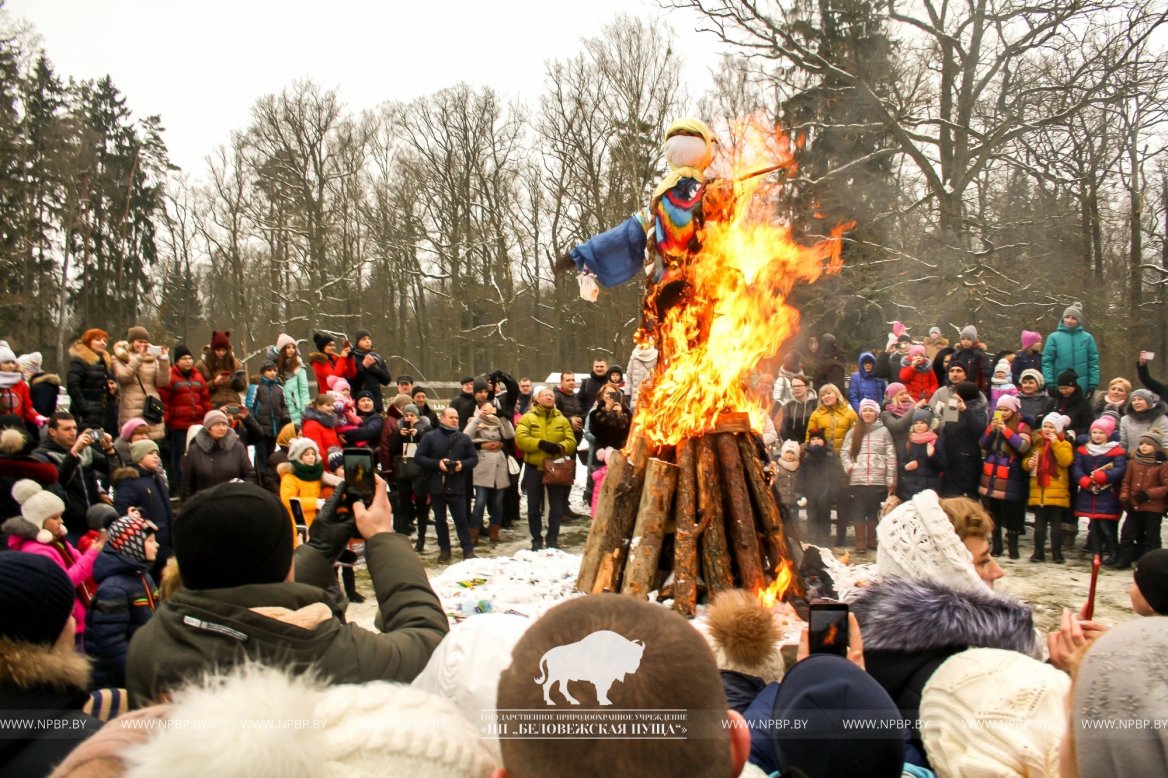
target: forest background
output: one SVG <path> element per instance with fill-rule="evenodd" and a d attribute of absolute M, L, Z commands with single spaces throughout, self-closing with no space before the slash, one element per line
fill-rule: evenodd
<path fill-rule="evenodd" d="M 0 7 L 0 332 L 18 351 L 41 350 L 50 370 L 82 329 L 101 325 L 118 337 L 130 323 L 144 323 L 160 342 L 187 341 L 197 353 L 213 329 L 230 329 L 241 356 L 256 355 L 282 331 L 304 340 L 316 329 L 370 329 L 393 372 L 443 380 L 499 367 L 536 376 L 570 365 L 584 371 L 595 353 L 623 363 L 639 316 L 640 284 L 605 291 L 596 304 L 580 300 L 575 276 L 553 277 L 550 263 L 569 247 L 624 220 L 644 204 L 663 171 L 661 136 L 672 118 L 694 112 L 715 122 L 757 111 L 806 141 L 773 215 L 811 242 L 837 223 L 853 219 L 842 273 L 794 292 L 805 335 L 835 332 L 849 354 L 883 343 L 889 321 L 904 320 L 918 337 L 936 323 L 954 340 L 957 327 L 973 322 L 992 349 L 1015 348 L 1021 328 L 1051 332 L 1068 302 L 1083 301 L 1087 327 L 1099 339 L 1106 374 L 1132 374 L 1136 349 L 1168 352 L 1168 9 L 1152 0 L 766 1 L 672 0 L 652 19 L 620 17 L 570 55 L 546 63 L 545 91 L 530 103 L 508 99 L 487 85 L 460 83 L 410 101 L 351 111 L 339 91 L 305 80 L 255 100 L 249 125 L 231 133 L 198 170 L 179 171 L 168 159 L 163 116 L 137 117 L 111 78 L 77 81 L 57 73 L 36 35 Z M 729 46 L 706 91 L 690 95 L 677 81 L 681 57 L 668 26 L 672 13 L 697 11 L 710 37 Z"/>

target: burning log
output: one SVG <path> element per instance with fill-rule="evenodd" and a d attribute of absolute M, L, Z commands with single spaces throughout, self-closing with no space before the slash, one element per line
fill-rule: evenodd
<path fill-rule="evenodd" d="M 750 441 L 740 436 L 737 441 L 741 457 L 763 530 L 763 537 L 770 569 L 778 569 L 786 559 L 798 570 L 802 559 L 802 547 L 797 543 L 789 543 L 781 512 L 772 491 L 767 485 L 761 464 Z M 803 596 L 801 582 L 796 577 L 794 595 Z"/>
<path fill-rule="evenodd" d="M 727 433 L 717 433 L 715 437 L 715 443 L 725 483 L 736 486 L 726 490 L 726 500 L 730 508 L 729 535 L 742 586 L 751 592 L 765 587 L 754 516 L 745 482 L 743 464 L 733 436 Z"/>
<path fill-rule="evenodd" d="M 697 480 L 698 484 L 698 507 L 701 524 L 705 529 L 700 538 L 703 568 L 708 591 L 711 595 L 720 591 L 734 588 L 734 580 L 725 532 L 722 490 L 712 438 L 704 437 L 698 440 Z"/>
<path fill-rule="evenodd" d="M 604 481 L 585 549 L 584 558 L 577 581 L 577 590 L 585 592 L 616 590 L 623 564 L 623 544 L 631 538 L 636 519 L 649 451 L 648 440 L 639 436 L 633 439 L 629 453 L 613 451 L 608 463 L 608 473 Z M 615 550 L 618 556 L 605 568 L 610 573 L 604 580 L 598 581 L 602 561 L 609 558 Z"/>
<path fill-rule="evenodd" d="M 678 479 L 675 501 L 676 532 L 674 544 L 674 610 L 688 617 L 695 615 L 698 590 L 697 584 L 698 570 L 698 539 L 703 527 L 698 523 L 697 500 L 696 446 L 692 440 L 686 439 L 678 447 Z"/>
<path fill-rule="evenodd" d="M 664 536 L 665 523 L 670 514 L 678 476 L 678 466 L 653 457 L 649 460 L 627 564 L 625 568 L 621 593 L 645 599 L 652 589 L 656 575 Z"/>

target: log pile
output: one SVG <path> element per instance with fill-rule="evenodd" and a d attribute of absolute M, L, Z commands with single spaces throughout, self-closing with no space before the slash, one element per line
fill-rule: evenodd
<path fill-rule="evenodd" d="M 671 595 L 677 612 L 692 618 L 703 588 L 708 596 L 729 588 L 765 589 L 785 567 L 793 579 L 786 595 L 799 598 L 804 594 L 802 582 L 796 574 L 801 547 L 788 537 L 779 507 L 766 481 L 762 457 L 752 438 L 748 414 L 730 413 L 721 415 L 713 430 L 701 436 L 683 440 L 679 445 L 656 448 L 644 437 L 634 434 L 624 452 L 611 452 L 577 581 L 579 592 L 617 592 L 641 598 L 658 589 L 661 599 Z M 664 589 L 660 588 L 672 573 L 672 582 Z"/>

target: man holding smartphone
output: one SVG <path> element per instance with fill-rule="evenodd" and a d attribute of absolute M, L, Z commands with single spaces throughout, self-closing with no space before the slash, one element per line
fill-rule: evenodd
<path fill-rule="evenodd" d="M 52 415 L 46 428 L 46 436 L 32 455 L 36 459 L 53 465 L 58 470 L 58 482 L 65 493 L 66 509 L 63 516 L 69 541 L 75 544 L 89 529 L 86 519 L 88 508 L 100 502 L 112 505 L 113 501 L 98 483 L 97 474 L 108 475 L 111 471 L 111 457 L 117 456 L 109 434 L 102 434 L 100 442 L 92 430 L 79 431 L 76 419 L 66 411 L 57 411 Z"/>
<path fill-rule="evenodd" d="M 426 434 L 418 446 L 415 456 L 416 462 L 429 477 L 428 482 L 434 524 L 440 548 L 439 561 L 445 562 L 451 559 L 451 543 L 446 518 L 448 509 L 453 520 L 462 551 L 463 559 L 476 558 L 470 530 L 466 498 L 469 476 L 479 459 L 471 439 L 459 429 L 459 412 L 454 407 L 446 407 L 440 414 L 438 427 Z"/>
<path fill-rule="evenodd" d="M 336 512 L 346 493 L 343 483 L 315 519 L 306 543 L 293 550 L 292 526 L 278 497 L 253 484 L 228 483 L 200 492 L 184 505 L 174 529 L 174 548 L 183 585 L 131 639 L 126 661 L 126 686 L 134 708 L 159 701 L 164 695 L 213 669 L 224 670 L 246 661 L 264 661 L 276 657 L 294 673 L 311 669 L 328 683 L 341 684 L 383 680 L 408 683 L 424 668 L 431 654 L 448 631 L 448 621 L 421 564 L 404 537 L 394 533 L 385 482 L 378 478 L 371 503 L 354 502 L 352 514 Z M 337 585 L 333 566 L 356 529 L 366 539 L 366 559 L 378 603 L 377 632 L 344 621 L 342 607 L 328 589 Z"/>

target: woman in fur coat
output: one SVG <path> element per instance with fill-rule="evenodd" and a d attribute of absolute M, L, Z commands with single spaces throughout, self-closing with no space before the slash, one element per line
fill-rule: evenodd
<path fill-rule="evenodd" d="M 113 369 L 107 347 L 109 340 L 109 333 L 97 328 L 92 328 L 85 331 L 79 340 L 70 347 L 66 385 L 70 400 L 70 412 L 76 420 L 79 430 L 98 427 L 111 431 L 117 428 L 117 385 L 113 378 Z"/>
<path fill-rule="evenodd" d="M 162 346 L 160 355 L 156 357 L 149 353 L 150 335 L 144 327 L 134 326 L 129 329 L 127 340 L 116 343 L 113 348 L 113 372 L 120 386 L 119 419 L 142 418 L 148 396 L 161 400 L 159 387 L 169 385 L 170 377 L 169 349 Z M 163 418 L 150 424 L 150 436 L 153 441 L 162 440 L 166 433 Z"/>
<path fill-rule="evenodd" d="M 968 648 L 983 647 L 1014 650 L 1040 659 L 1041 649 L 1030 606 L 993 591 L 993 582 L 1005 574 L 989 554 L 993 520 L 977 502 L 965 498 L 939 499 L 933 491 L 925 491 L 897 507 L 880 521 L 877 563 L 878 582 L 858 590 L 850 605 L 862 629 L 866 670 L 889 693 L 906 718 L 916 720 L 925 684 L 945 659 Z M 908 742 L 924 754 L 919 731 L 913 728 Z"/>

